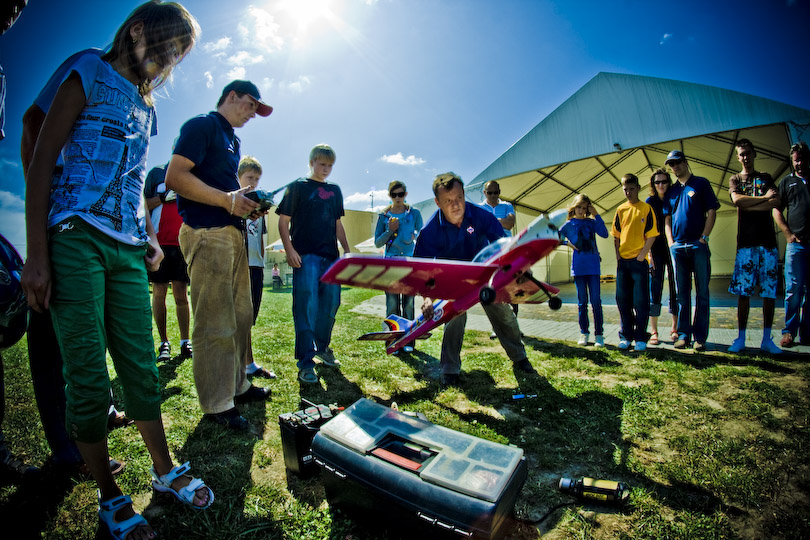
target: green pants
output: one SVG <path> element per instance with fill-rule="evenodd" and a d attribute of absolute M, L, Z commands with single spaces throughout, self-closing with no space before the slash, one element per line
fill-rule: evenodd
<path fill-rule="evenodd" d="M 136 420 L 156 420 L 160 418 L 160 390 L 152 336 L 152 322 L 149 291 L 144 260 L 145 246 L 133 246 L 116 241 L 78 218 L 71 218 L 50 229 L 49 240 L 52 274 L 51 314 L 64 362 L 63 369 L 66 386 L 66 428 L 72 439 L 88 443 L 98 442 L 106 437 L 110 382 L 106 361 L 106 350 L 110 352 L 116 372 L 123 388 L 126 414 Z"/>

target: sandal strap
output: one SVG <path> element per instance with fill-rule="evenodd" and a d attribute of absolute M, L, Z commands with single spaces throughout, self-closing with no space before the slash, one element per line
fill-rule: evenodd
<path fill-rule="evenodd" d="M 101 501 L 99 492 L 99 511 L 110 512 L 115 513 L 124 506 L 131 505 L 132 501 L 130 495 L 122 495 L 106 501 Z"/>
<path fill-rule="evenodd" d="M 129 532 L 140 526 L 148 526 L 148 523 L 144 517 L 137 513 L 130 517 L 122 521 L 116 521 L 115 516 L 117 511 L 126 506 L 131 505 L 132 501 L 130 495 L 124 495 L 105 501 L 100 500 L 100 491 L 98 492 L 99 502 L 99 508 L 98 512 L 99 518 L 105 525 L 115 540 L 122 540 L 126 538 Z"/>
<path fill-rule="evenodd" d="M 189 472 L 191 468 L 189 462 L 187 462 L 182 465 L 176 466 L 168 473 L 162 476 L 158 476 L 153 467 L 149 470 L 155 481 L 166 487 L 171 487 L 171 484 L 179 477 L 184 475 Z"/>

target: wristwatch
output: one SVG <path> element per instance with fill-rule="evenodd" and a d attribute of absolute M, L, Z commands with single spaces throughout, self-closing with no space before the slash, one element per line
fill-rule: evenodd
<path fill-rule="evenodd" d="M 709 240 L 709 236 L 707 235 L 702 235 L 701 238 L 702 239 L 703 239 L 707 244 Z"/>

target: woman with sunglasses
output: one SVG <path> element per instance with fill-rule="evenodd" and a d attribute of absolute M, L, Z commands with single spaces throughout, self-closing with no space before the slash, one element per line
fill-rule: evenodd
<path fill-rule="evenodd" d="M 650 178 L 650 195 L 646 201 L 654 210 L 659 231 L 659 235 L 656 239 L 650 251 L 653 263 L 651 268 L 650 289 L 651 304 L 650 309 L 650 324 L 651 336 L 648 342 L 649 345 L 658 345 L 660 341 L 658 333 L 658 319 L 660 315 L 662 306 L 661 302 L 662 298 L 664 271 L 666 269 L 669 287 L 669 310 L 672 316 L 672 324 L 670 338 L 673 342 L 678 339 L 677 326 L 678 305 L 676 299 L 676 284 L 671 257 L 664 231 L 664 224 L 663 207 L 666 194 L 672 183 L 670 175 L 666 170 L 659 168 L 654 171 Z"/>
<path fill-rule="evenodd" d="M 423 220 L 420 212 L 404 202 L 407 192 L 405 184 L 395 180 L 389 184 L 388 192 L 392 203 L 382 211 L 378 218 L 375 233 L 375 246 L 379 248 L 385 246 L 385 257 L 407 257 L 413 255 L 416 237 L 423 226 Z M 406 318 L 410 320 L 414 320 L 414 297 L 409 295 L 386 293 L 386 315 L 395 314 Z M 413 345 L 408 345 L 402 348 L 407 353 L 413 352 Z"/>

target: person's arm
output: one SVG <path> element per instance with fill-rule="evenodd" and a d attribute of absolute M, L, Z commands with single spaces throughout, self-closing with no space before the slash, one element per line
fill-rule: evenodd
<path fill-rule="evenodd" d="M 223 208 L 230 214 L 236 216 L 243 216 L 248 215 L 258 208 L 259 204 L 247 198 L 243 194 L 250 186 L 229 192 L 225 192 L 206 184 L 190 171 L 196 164 L 184 156 L 173 154 L 167 170 L 165 180 L 167 189 L 173 190 L 181 196 L 190 200 L 211 206 Z"/>
<path fill-rule="evenodd" d="M 344 254 L 350 253 L 351 251 L 344 228 L 340 219 L 336 219 L 336 232 L 337 238 L 339 242 L 343 248 Z"/>
<path fill-rule="evenodd" d="M 644 245 L 642 249 L 639 253 L 636 258 L 639 262 L 644 261 L 647 257 L 650 250 L 656 239 L 656 236 L 650 236 L 652 237 L 647 237 Z"/>
<path fill-rule="evenodd" d="M 41 130 L 46 115 L 40 107 L 34 104 L 24 113 L 22 121 L 23 125 L 23 129 L 21 143 L 21 158 L 24 175 L 27 174 L 33 155 L 35 146 Z"/>
<path fill-rule="evenodd" d="M 266 220 L 263 214 L 261 218 L 262 220 L 261 227 L 259 235 L 259 239 L 260 253 L 263 260 L 265 256 L 265 243 L 264 238 L 267 231 L 266 226 Z"/>
<path fill-rule="evenodd" d="M 716 219 L 716 209 L 708 209 L 706 220 L 702 234 L 702 237 L 698 240 L 704 244 L 708 243 L 703 239 L 704 236 L 707 237 L 710 235 L 715 223 Z"/>
<path fill-rule="evenodd" d="M 511 230 L 514 228 L 516 219 L 515 214 L 508 214 L 504 219 L 498 219 L 503 229 L 512 231 Z"/>
<path fill-rule="evenodd" d="M 148 270 L 153 272 L 158 270 L 164 257 L 164 253 L 158 242 L 148 210 L 145 214 L 145 221 L 146 231 L 149 238 L 147 252 L 144 258 Z"/>
<path fill-rule="evenodd" d="M 151 197 L 145 199 L 146 204 L 147 208 L 150 212 L 163 203 L 163 202 L 159 196 Z"/>
<path fill-rule="evenodd" d="M 45 119 L 35 145 L 26 177 L 26 192 L 25 203 L 27 246 L 27 259 L 22 273 L 21 282 L 29 305 L 35 310 L 41 312 L 49 307 L 51 288 L 50 264 L 47 239 L 47 220 L 51 179 L 58 155 L 68 138 L 73 125 L 86 104 L 86 99 L 79 75 L 73 74 L 61 85 L 54 98 L 50 112 Z"/>
<path fill-rule="evenodd" d="M 605 223 L 602 217 L 598 213 L 596 209 L 593 205 L 589 205 L 589 210 L 591 214 L 594 218 L 595 224 L 594 230 L 597 235 L 603 238 L 608 238 L 608 231 Z"/>
<path fill-rule="evenodd" d="M 779 194 L 773 189 L 769 189 L 763 196 L 749 196 L 736 193 L 731 194 L 732 202 L 738 207 L 745 211 L 768 211 L 779 206 L 780 202 Z"/>
<path fill-rule="evenodd" d="M 283 214 L 279 214 L 278 228 L 280 236 L 286 255 L 287 262 L 291 268 L 301 268 L 301 257 L 294 248 L 291 241 L 290 231 L 289 227 L 291 216 Z"/>
<path fill-rule="evenodd" d="M 665 215 L 665 232 L 669 248 L 674 244 L 672 228 L 672 219 L 670 215 Z"/>
<path fill-rule="evenodd" d="M 388 218 L 383 214 L 379 214 L 375 230 L 375 239 L 374 241 L 375 247 L 379 248 L 387 243 L 392 233 L 390 230 L 387 230 L 387 226 Z"/>
<path fill-rule="evenodd" d="M 616 257 L 617 262 L 621 259 L 620 254 L 620 240 L 619 238 L 614 236 L 614 245 Z"/>
<path fill-rule="evenodd" d="M 772 210 L 772 215 L 775 222 L 785 237 L 787 243 L 792 243 L 798 241 L 795 235 L 789 227 L 780 208 L 777 207 Z"/>
<path fill-rule="evenodd" d="M 433 300 L 428 297 L 424 297 L 422 306 L 421 311 L 425 320 L 429 320 L 433 318 L 434 313 L 433 304 Z"/>

